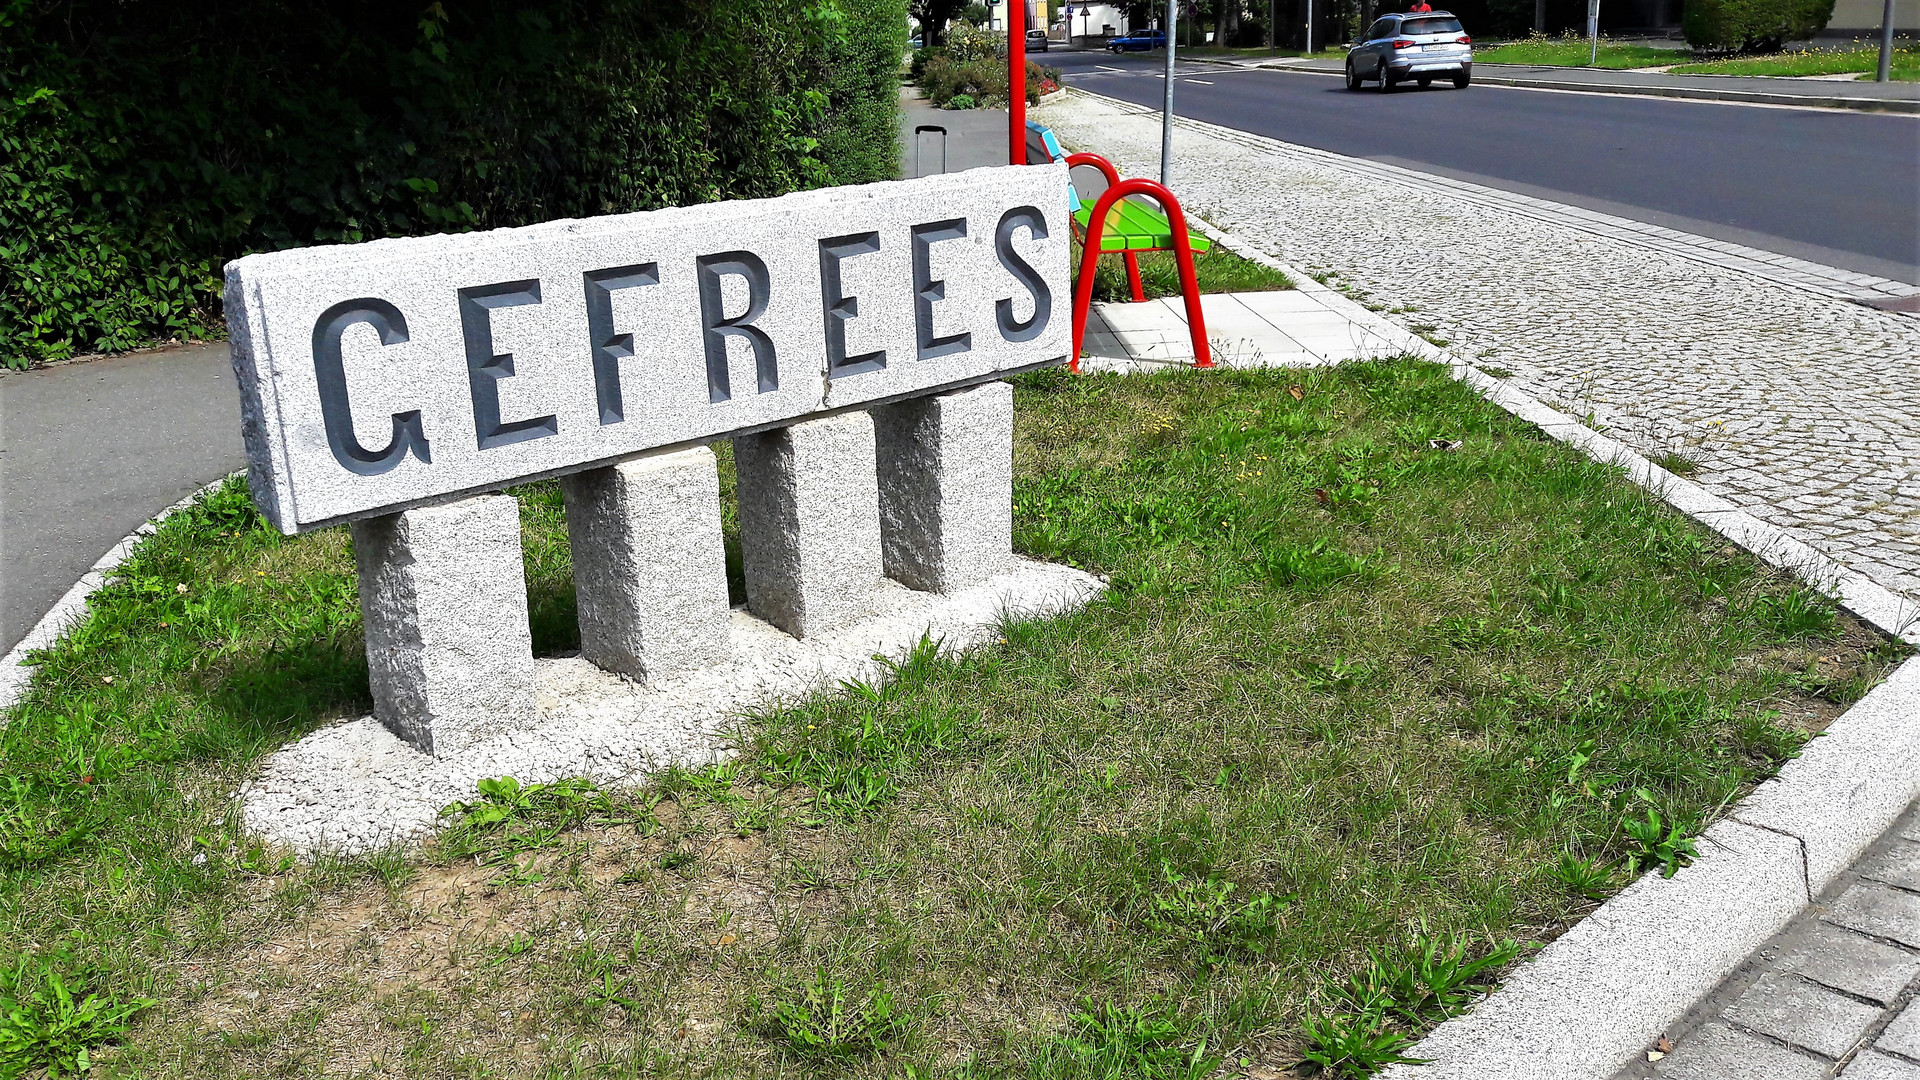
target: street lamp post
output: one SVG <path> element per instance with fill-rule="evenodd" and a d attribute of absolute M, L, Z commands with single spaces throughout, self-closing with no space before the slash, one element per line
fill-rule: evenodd
<path fill-rule="evenodd" d="M 1876 82 L 1887 82 L 1890 78 L 1890 71 L 1895 4 L 1893 0 L 1884 0 L 1883 23 L 1876 76 Z"/>
<path fill-rule="evenodd" d="M 1165 31 L 1165 82 L 1163 104 L 1163 122 L 1160 179 L 1162 187 L 1171 187 L 1170 173 L 1172 132 L 1171 123 L 1174 101 L 1174 76 L 1176 56 L 1175 42 L 1179 0 L 1167 0 L 1167 12 Z"/>

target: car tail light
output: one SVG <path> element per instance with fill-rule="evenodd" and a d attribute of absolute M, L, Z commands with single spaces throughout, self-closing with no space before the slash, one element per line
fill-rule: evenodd
<path fill-rule="evenodd" d="M 1471 44 L 1471 37 L 1467 35 L 1462 35 L 1456 39 L 1457 43 L 1462 44 Z"/>
<path fill-rule="evenodd" d="M 1414 46 L 1416 43 L 1410 39 L 1398 39 L 1391 42 L 1391 47 L 1395 49 L 1400 49 Z"/>

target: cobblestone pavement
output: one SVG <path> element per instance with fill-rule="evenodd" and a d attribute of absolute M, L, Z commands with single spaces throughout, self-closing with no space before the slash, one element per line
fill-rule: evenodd
<path fill-rule="evenodd" d="M 1609 432 L 1890 589 L 1920 600 L 1920 320 L 1638 242 L 1570 213 L 1564 223 L 1528 213 L 1462 194 L 1458 182 L 1423 184 L 1419 175 L 1183 121 L 1175 134 L 1174 190 L 1187 207 L 1252 244 L 1325 279 L 1495 375 Z M 1156 175 L 1160 134 L 1157 114 L 1078 92 L 1033 111 L 1073 148 L 1106 153 L 1125 175 Z"/>
<path fill-rule="evenodd" d="M 1920 912 L 1920 810 L 1912 809 L 1785 930 L 1754 954 L 1669 1034 L 1671 1051 L 1656 1050 L 1622 1070 L 1616 1080 L 1657 1077 L 1666 1080 L 1814 1080 L 1838 1076 L 1848 1080 L 1920 1080 Z"/>

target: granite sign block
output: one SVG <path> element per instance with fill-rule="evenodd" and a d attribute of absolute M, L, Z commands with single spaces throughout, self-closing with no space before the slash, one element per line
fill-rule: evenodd
<path fill-rule="evenodd" d="M 682 448 L 849 409 L 962 387 L 1065 359 L 1070 348 L 1069 235 L 1063 165 L 998 167 L 919 179 L 466 234 L 390 240 L 250 255 L 227 265 L 227 308 L 254 499 L 277 528 L 292 533 L 607 464 L 651 450 Z"/>

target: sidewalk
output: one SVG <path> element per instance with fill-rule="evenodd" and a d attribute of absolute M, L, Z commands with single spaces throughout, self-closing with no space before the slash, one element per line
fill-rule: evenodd
<path fill-rule="evenodd" d="M 1474 66 L 1473 79 L 1477 83 L 1535 89 L 1654 96 L 1689 99 L 1912 113 L 1920 114 L 1920 83 L 1905 82 L 1837 81 L 1829 79 L 1758 76 L 1684 75 L 1643 71 L 1479 63 Z M 1268 59 L 1225 59 L 1194 56 L 1181 58 L 1186 61 L 1292 71 L 1323 76 L 1343 76 L 1343 63 L 1339 60 L 1294 58 Z"/>
<path fill-rule="evenodd" d="M 1327 290 L 1315 289 L 1310 281 L 1305 289 L 1202 296 L 1202 312 L 1214 362 L 1237 367 L 1311 367 L 1401 353 L 1404 347 L 1354 322 Z M 1194 353 L 1182 299 L 1166 298 L 1140 303 L 1095 303 L 1090 314 L 1084 344 L 1083 370 L 1138 372 L 1193 363 Z"/>
<path fill-rule="evenodd" d="M 239 405 L 225 343 L 172 348 L 0 375 L 0 653 L 8 652 L 101 556 L 144 521 L 202 486 L 245 465 L 239 430 Z"/>
<path fill-rule="evenodd" d="M 942 110 L 928 103 L 917 88 L 904 86 L 900 90 L 902 146 L 901 178 L 909 178 L 1008 164 L 1009 116 L 1005 109 Z M 941 128 L 945 133 L 917 131 L 923 127 Z"/>

